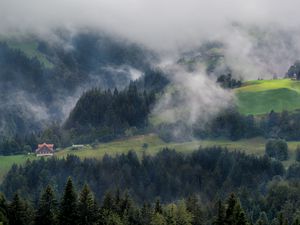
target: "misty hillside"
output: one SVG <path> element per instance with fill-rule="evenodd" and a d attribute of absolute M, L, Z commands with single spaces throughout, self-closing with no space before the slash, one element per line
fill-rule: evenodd
<path fill-rule="evenodd" d="M 151 62 L 155 60 L 154 54 L 147 50 L 129 42 L 119 40 L 115 40 L 110 37 L 91 33 L 82 33 L 67 39 L 62 39 L 65 43 L 54 43 L 46 42 L 37 38 L 29 37 L 23 39 L 0 39 L 0 86 L 3 91 L 1 95 L 0 114 L 1 136 L 8 136 L 38 131 L 45 126 L 57 121 L 61 122 L 65 119 L 79 97 L 84 91 L 93 87 L 108 88 L 117 88 L 121 89 L 127 86 L 131 80 L 135 80 L 141 77 L 144 73 L 151 74 Z"/>

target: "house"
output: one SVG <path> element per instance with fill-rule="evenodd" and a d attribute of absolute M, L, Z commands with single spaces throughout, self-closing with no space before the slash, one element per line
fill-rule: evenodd
<path fill-rule="evenodd" d="M 44 143 L 42 144 L 38 144 L 38 148 L 35 150 L 36 154 L 37 157 L 44 156 L 53 156 L 54 154 L 54 144 L 48 144 Z"/>
<path fill-rule="evenodd" d="M 84 148 L 84 145 L 80 144 L 73 144 L 71 147 L 72 150 L 76 150 Z"/>

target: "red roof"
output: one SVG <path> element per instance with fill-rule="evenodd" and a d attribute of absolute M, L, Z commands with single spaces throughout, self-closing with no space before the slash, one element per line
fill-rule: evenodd
<path fill-rule="evenodd" d="M 54 148 L 54 144 L 48 144 L 44 143 L 42 144 L 38 144 L 38 149 L 37 147 L 36 152 L 40 152 L 39 151 L 46 148 L 47 149 L 52 152 L 54 151 L 53 148 Z"/>
<path fill-rule="evenodd" d="M 48 144 L 44 143 L 42 144 L 38 144 L 38 148 L 47 147 L 48 148 L 52 148 L 53 150 L 54 144 Z"/>

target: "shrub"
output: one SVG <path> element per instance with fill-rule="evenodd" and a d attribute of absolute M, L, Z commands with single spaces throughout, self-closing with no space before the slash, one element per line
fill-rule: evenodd
<path fill-rule="evenodd" d="M 288 146 L 286 141 L 281 139 L 271 139 L 267 141 L 265 148 L 265 152 L 268 156 L 276 159 L 281 161 L 289 159 L 288 158 Z"/>

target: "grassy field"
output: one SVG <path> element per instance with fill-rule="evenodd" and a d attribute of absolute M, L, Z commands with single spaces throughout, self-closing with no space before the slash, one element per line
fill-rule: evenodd
<path fill-rule="evenodd" d="M 242 87 L 235 89 L 239 111 L 243 114 L 250 114 L 257 115 L 269 113 L 272 109 L 273 111 L 280 112 L 284 110 L 292 111 L 300 109 L 300 81 L 296 81 L 289 79 L 280 79 L 276 80 L 264 80 L 250 81 L 245 83 Z"/>
<path fill-rule="evenodd" d="M 218 146 L 227 147 L 230 151 L 240 150 L 249 154 L 262 155 L 264 154 L 265 139 L 259 138 L 243 140 L 234 142 L 226 140 L 213 140 L 193 141 L 181 143 L 167 143 L 163 141 L 156 135 L 146 135 L 144 136 L 137 136 L 126 139 L 114 141 L 108 143 L 100 144 L 95 147 L 94 148 L 88 145 L 83 148 L 78 150 L 74 150 L 70 147 L 59 151 L 56 153 L 56 157 L 61 158 L 65 157 L 69 154 L 73 154 L 78 156 L 83 159 L 86 158 L 94 158 L 101 159 L 106 154 L 113 155 L 125 153 L 131 150 L 137 151 L 138 156 L 140 156 L 144 153 L 152 155 L 155 154 L 165 147 L 173 148 L 182 153 L 189 153 L 200 147 Z M 0 183 L 13 164 L 24 164 L 28 159 L 33 160 L 38 159 L 32 155 L 17 155 L 15 156 L 4 156 L 0 157 Z M 300 142 L 289 142 L 290 157 L 289 161 L 284 162 L 284 165 L 287 166 L 295 162 L 295 149 Z M 148 147 L 147 148 L 143 148 L 144 143 L 147 143 Z"/>

